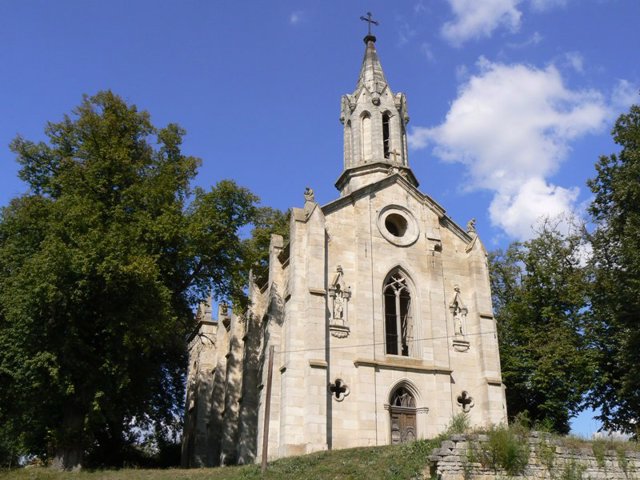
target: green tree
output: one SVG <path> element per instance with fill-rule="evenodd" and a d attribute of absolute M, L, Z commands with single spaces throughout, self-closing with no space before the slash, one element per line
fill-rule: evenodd
<path fill-rule="evenodd" d="M 510 419 L 525 411 L 533 422 L 547 426 L 560 433 L 569 433 L 569 419 L 582 409 L 584 395 L 589 387 L 591 362 L 588 344 L 583 333 L 587 298 L 587 271 L 581 260 L 582 235 L 559 233 L 557 226 L 548 221 L 543 224 L 537 237 L 523 243 L 514 243 L 504 252 L 495 252 L 490 256 L 492 293 L 497 322 L 503 380 L 506 386 L 507 407 Z"/>
<path fill-rule="evenodd" d="M 208 191 L 190 188 L 200 160 L 181 154 L 182 128 L 172 124 L 159 130 L 151 124 L 149 116 L 107 90 L 84 100 L 71 116 L 46 126 L 47 143 L 34 143 L 19 137 L 11 144 L 21 166 L 20 176 L 30 187 L 29 193 L 12 200 L 0 213 L 0 422 L 3 438 L 11 438 L 24 452 L 54 459 L 54 463 L 68 469 L 90 458 L 95 464 L 118 465 L 140 431 L 166 433 L 180 419 L 186 358 L 185 336 L 192 326 L 192 306 L 212 291 L 217 298 L 229 298 L 242 306 L 246 247 L 237 232 L 255 216 L 257 197 L 227 180 Z"/>
<path fill-rule="evenodd" d="M 637 369 L 640 364 L 640 105 L 631 106 L 629 113 L 621 115 L 614 126 L 612 133 L 615 142 L 622 147 L 620 153 L 601 157 L 596 165 L 597 176 L 588 183 L 594 195 L 589 211 L 596 227 L 591 239 L 593 248 L 594 287 L 592 293 L 592 318 L 589 331 L 597 353 L 597 367 L 594 377 L 595 386 L 590 395 L 591 405 L 601 411 L 599 417 L 606 429 L 637 433 L 640 420 L 640 376 Z"/>
<path fill-rule="evenodd" d="M 259 285 L 263 285 L 267 280 L 268 272 L 269 248 L 272 234 L 282 235 L 285 244 L 289 239 L 289 224 L 291 213 L 290 211 L 285 212 L 269 207 L 261 207 L 257 211 L 253 221 L 253 226 L 250 237 L 245 240 L 245 246 L 247 250 L 247 262 L 246 270 L 252 270 L 254 281 Z"/>

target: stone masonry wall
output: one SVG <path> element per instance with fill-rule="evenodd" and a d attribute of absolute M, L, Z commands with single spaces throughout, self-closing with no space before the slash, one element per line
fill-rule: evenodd
<path fill-rule="evenodd" d="M 504 470 L 496 469 L 489 465 L 483 465 L 478 460 L 478 452 L 487 446 L 489 438 L 485 435 L 453 435 L 450 439 L 443 442 L 430 456 L 430 478 L 441 480 L 470 480 L 509 479 L 525 478 L 539 480 L 579 480 L 623 480 L 640 479 L 640 451 L 626 452 L 619 450 L 596 450 L 598 455 L 594 454 L 594 449 L 590 443 L 581 444 L 577 441 L 574 447 L 563 441 L 533 431 L 527 440 L 530 452 L 529 463 L 522 474 L 509 476 Z"/>

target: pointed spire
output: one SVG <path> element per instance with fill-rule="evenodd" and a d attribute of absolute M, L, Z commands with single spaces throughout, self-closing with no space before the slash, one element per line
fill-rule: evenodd
<path fill-rule="evenodd" d="M 344 170 L 336 184 L 342 195 L 347 195 L 362 187 L 397 173 L 410 183 L 417 187 L 418 183 L 408 165 L 406 126 L 409 119 L 407 112 L 406 97 L 401 93 L 393 94 L 387 82 L 375 47 L 376 37 L 371 34 L 371 25 L 378 25 L 369 12 L 362 20 L 369 22 L 369 30 L 364 39 L 366 47 L 356 88 L 353 94 L 342 95 L 340 120 L 344 126 Z"/>
<path fill-rule="evenodd" d="M 366 46 L 365 52 L 356 89 L 357 92 L 363 85 L 371 92 L 381 93 L 384 88 L 387 84 L 384 74 L 375 46 L 376 37 L 369 33 L 364 39 Z"/>

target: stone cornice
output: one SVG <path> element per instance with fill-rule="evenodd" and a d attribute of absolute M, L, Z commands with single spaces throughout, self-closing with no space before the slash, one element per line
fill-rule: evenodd
<path fill-rule="evenodd" d="M 410 183 L 416 188 L 420 185 L 412 171 L 409 167 L 402 165 L 397 165 L 392 163 L 379 161 L 360 165 L 344 170 L 336 182 L 335 185 L 338 190 L 341 190 L 350 178 L 375 173 L 387 173 L 390 168 L 394 168 L 401 172 L 408 177 Z"/>
<path fill-rule="evenodd" d="M 452 374 L 452 369 L 447 367 L 432 365 L 421 360 L 402 357 L 381 360 L 358 358 L 353 362 L 356 367 L 364 366 L 373 367 L 381 369 L 398 370 L 412 371 L 448 375 Z"/>

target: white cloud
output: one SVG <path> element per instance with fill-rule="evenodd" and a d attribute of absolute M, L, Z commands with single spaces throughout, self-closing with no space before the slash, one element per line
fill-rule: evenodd
<path fill-rule="evenodd" d="M 580 191 L 576 186 L 569 189 L 550 184 L 543 177 L 533 177 L 511 191 L 507 189 L 503 192 L 497 191 L 489 207 L 490 218 L 493 224 L 501 228 L 510 236 L 520 239 L 528 239 L 534 234 L 534 230 L 540 219 L 545 217 L 556 218 L 573 211 L 575 202 Z"/>
<path fill-rule="evenodd" d="M 455 46 L 459 46 L 468 40 L 491 36 L 496 29 L 505 28 L 512 32 L 518 31 L 522 20 L 522 5 L 530 5 L 530 11 L 539 12 L 547 11 L 552 8 L 566 5 L 568 0 L 446 0 L 451 8 L 454 16 L 453 20 L 446 22 L 442 27 L 441 32 L 445 39 Z M 541 38 L 533 37 L 534 42 L 538 42 Z"/>
<path fill-rule="evenodd" d="M 414 13 L 418 15 L 424 13 L 428 12 L 428 10 L 426 6 L 425 7 L 424 2 L 425 1 L 421 0 L 415 4 L 414 5 L 413 10 L 414 8 Z"/>
<path fill-rule="evenodd" d="M 565 54 L 565 58 L 570 67 L 574 69 L 577 73 L 584 73 L 584 59 L 582 55 L 578 52 L 569 52 Z"/>
<path fill-rule="evenodd" d="M 456 66 L 455 70 L 455 74 L 457 81 L 461 83 L 467 80 L 469 76 L 469 70 L 467 66 L 463 64 Z"/>
<path fill-rule="evenodd" d="M 398 30 L 398 45 L 401 46 L 407 44 L 417 34 L 416 30 L 411 27 L 408 22 L 403 20 L 399 20 L 400 24 Z"/>
<path fill-rule="evenodd" d="M 522 239 L 531 236 L 531 227 L 541 215 L 553 215 L 573 210 L 579 189 L 561 187 L 550 183 L 549 179 L 570 150 L 571 141 L 583 135 L 602 130 L 612 111 L 601 93 L 593 90 L 572 90 L 565 86 L 559 70 L 552 66 L 542 69 L 520 64 L 508 65 L 492 62 L 480 57 L 477 65 L 478 71 L 459 88 L 458 97 L 452 104 L 443 124 L 432 128 L 416 127 L 412 132 L 409 140 L 412 148 L 424 148 L 431 144 L 436 155 L 445 161 L 461 163 L 468 167 L 467 188 L 490 190 L 495 194 L 489 210 L 491 222 L 513 237 Z"/>
<path fill-rule="evenodd" d="M 508 43 L 507 45 L 509 48 L 518 49 L 537 45 L 542 42 L 543 38 L 541 34 L 536 31 L 529 37 L 523 41 L 515 43 Z"/>
<path fill-rule="evenodd" d="M 296 25 L 300 23 L 303 19 L 303 12 L 301 11 L 295 11 L 290 14 L 289 19 L 289 23 L 292 25 Z"/>
<path fill-rule="evenodd" d="M 432 63 L 435 59 L 435 57 L 432 49 L 430 44 L 426 42 L 422 42 L 420 46 L 420 50 L 426 58 L 428 60 Z"/>
<path fill-rule="evenodd" d="M 534 9 L 542 11 L 558 6 L 565 6 L 568 0 L 531 0 L 531 3 Z"/>
<path fill-rule="evenodd" d="M 612 103 L 617 111 L 626 111 L 631 105 L 640 103 L 640 88 L 636 85 L 632 84 L 628 81 L 621 78 L 615 86 L 612 93 Z"/>
<path fill-rule="evenodd" d="M 516 7 L 522 0 L 447 0 L 452 8 L 455 17 L 454 21 L 445 23 L 442 28 L 442 35 L 454 45 L 459 45 L 472 38 L 487 37 L 498 27 L 503 26 L 515 32 L 520 26 L 521 13 Z"/>

